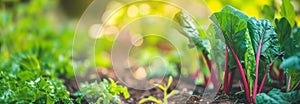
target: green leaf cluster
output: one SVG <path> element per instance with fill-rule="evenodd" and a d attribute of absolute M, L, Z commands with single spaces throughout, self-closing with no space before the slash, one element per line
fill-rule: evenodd
<path fill-rule="evenodd" d="M 282 69 L 286 69 L 286 73 L 288 77 L 290 77 L 291 80 L 290 85 L 291 88 L 295 88 L 300 81 L 300 73 L 298 65 L 299 65 L 299 61 L 298 58 L 300 50 L 300 27 L 297 27 L 296 23 L 292 23 L 295 24 L 293 27 L 287 17 L 283 17 L 279 19 L 275 19 L 276 28 L 276 32 L 278 33 L 279 46 L 280 50 L 284 52 L 284 58 L 282 59 L 283 61 L 280 67 Z"/>
<path fill-rule="evenodd" d="M 273 89 L 267 93 L 262 93 L 258 94 L 256 100 L 256 104 L 288 104 L 297 103 L 300 99 L 300 90 L 293 91 L 289 92 L 282 92 L 278 89 L 275 88 Z"/>
<path fill-rule="evenodd" d="M 219 12 L 214 12 L 210 18 L 213 23 L 209 27 L 207 32 L 205 33 L 209 39 L 210 43 L 207 47 L 203 42 L 206 38 L 200 38 L 201 31 L 199 31 L 197 23 L 185 13 L 182 11 L 175 15 L 175 20 L 181 27 L 181 32 L 191 41 L 197 46 L 198 50 L 204 50 L 204 53 L 208 54 L 214 51 L 222 50 L 221 43 L 225 43 L 229 49 L 228 66 L 224 67 L 238 68 L 242 77 L 245 90 L 248 101 L 254 102 L 257 93 L 261 93 L 256 90 L 261 90 L 266 79 L 269 81 L 271 77 L 266 77 L 271 69 L 275 67 L 273 62 L 280 60 L 284 60 L 281 66 L 281 68 L 297 69 L 299 65 L 298 57 L 297 53 L 300 52 L 300 28 L 296 26 L 295 17 L 295 12 L 293 7 L 289 0 L 283 0 L 281 8 L 281 19 L 274 19 L 275 12 L 274 7 L 265 5 L 263 10 L 267 19 L 257 19 L 254 17 L 248 18 L 247 15 L 231 6 L 227 5 Z M 299 80 L 299 74 L 293 70 L 288 70 L 289 74 L 288 75 L 292 77 L 291 86 L 295 86 Z M 221 33 L 224 38 L 224 42 L 218 40 Z M 221 47 L 220 49 L 215 49 L 211 50 L 211 48 L 216 46 Z M 216 63 L 223 62 L 222 59 L 217 59 Z"/>
<path fill-rule="evenodd" d="M 86 83 L 81 83 L 80 87 L 80 91 L 79 91 L 74 94 L 79 97 L 79 98 L 75 100 L 80 103 L 83 98 L 88 99 L 88 101 L 92 101 L 90 103 L 102 104 L 102 103 L 106 104 L 115 103 L 119 103 L 120 101 L 120 97 L 121 93 L 124 97 L 125 98 L 129 98 L 130 96 L 130 95 L 127 90 L 127 87 L 122 87 L 124 86 L 119 85 L 111 79 L 108 80 L 104 79 L 100 82 L 98 82 L 96 81 L 92 83 L 84 82 Z"/>
<path fill-rule="evenodd" d="M 68 79 L 74 77 L 71 59 L 71 48 L 73 31 L 67 23 L 63 27 L 59 28 L 55 25 L 55 21 L 50 18 L 52 14 L 51 10 L 57 2 L 56 0 L 51 1 L 43 0 L 32 0 L 25 2 L 17 0 L 0 1 L 1 6 L 0 13 L 0 70 L 0 86 L 1 84 L 0 93 L 0 103 L 48 103 L 52 104 L 57 103 L 73 103 L 69 93 L 63 84 L 64 82 L 60 78 Z M 11 5 L 5 5 L 7 4 L 13 4 Z"/>
<path fill-rule="evenodd" d="M 47 76 L 46 72 L 42 70 L 41 63 L 35 56 L 27 53 L 23 53 L 21 54 L 17 54 L 15 55 L 3 64 L 2 63 L 0 74 L 0 85 L 2 86 L 0 89 L 0 103 L 47 103 L 51 104 L 58 103 L 72 103 L 72 99 L 70 97 L 68 92 L 63 84 L 63 81 L 58 79 L 55 77 Z"/>

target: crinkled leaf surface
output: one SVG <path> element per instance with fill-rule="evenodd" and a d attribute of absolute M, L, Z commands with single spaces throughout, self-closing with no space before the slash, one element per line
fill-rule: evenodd
<path fill-rule="evenodd" d="M 252 92 L 252 88 L 254 83 L 255 78 L 256 79 L 255 75 L 255 71 L 256 63 L 254 50 L 252 46 L 251 47 L 252 42 L 249 36 L 246 37 L 247 43 L 249 43 L 249 45 L 245 53 L 244 58 L 246 59 L 244 59 L 245 61 L 246 75 L 249 82 L 248 81 L 250 88 L 250 92 Z M 246 32 L 246 35 L 250 34 L 248 33 L 250 32 Z"/>
<path fill-rule="evenodd" d="M 218 25 L 218 26 L 222 31 L 222 33 L 226 41 L 227 39 L 228 43 L 227 45 L 231 46 L 234 50 L 239 50 L 239 52 L 237 52 L 238 57 L 241 59 L 243 57 L 247 47 L 247 41 L 245 40 L 246 36 L 245 34 L 247 25 L 247 23 L 246 21 L 242 21 L 238 16 L 236 16 L 233 14 L 225 12 L 219 12 L 215 13 L 210 17 L 213 22 Z"/>
<path fill-rule="evenodd" d="M 221 12 L 214 13 L 210 18 L 222 31 L 222 33 L 225 39 L 226 43 L 228 47 L 232 47 L 233 50 L 237 55 L 240 61 L 244 64 L 244 68 L 246 68 L 247 77 L 250 83 L 250 90 L 251 88 L 252 90 L 252 86 L 251 82 L 253 82 L 253 77 L 251 77 L 251 72 L 255 70 L 255 58 L 253 49 L 250 37 L 247 31 L 247 24 L 248 16 L 236 9 L 230 6 L 225 6 L 221 11 Z M 232 60 L 232 56 L 230 55 L 229 55 L 231 60 Z M 230 65 L 234 63 L 230 62 L 229 62 Z"/>
<path fill-rule="evenodd" d="M 279 53 L 278 45 L 278 41 L 276 33 L 273 26 L 270 21 L 265 19 L 261 20 L 257 20 L 254 16 L 253 18 L 250 18 L 248 22 L 248 27 L 250 35 L 252 41 L 252 45 L 256 54 L 257 54 L 260 43 L 260 40 L 262 40 L 261 50 L 260 53 L 263 58 L 261 58 L 264 62 L 271 63 L 274 59 Z"/>
<path fill-rule="evenodd" d="M 297 103 L 295 102 L 300 101 L 300 90 L 298 90 L 290 92 L 285 93 L 280 91 L 280 90 L 275 88 L 273 89 L 266 94 L 267 93 L 263 93 L 257 94 L 257 96 L 255 100 L 256 100 L 256 104 L 286 104 Z"/>

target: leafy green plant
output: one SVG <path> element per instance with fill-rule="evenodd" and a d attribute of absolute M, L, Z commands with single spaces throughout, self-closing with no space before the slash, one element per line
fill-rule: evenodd
<path fill-rule="evenodd" d="M 228 48 L 231 52 L 238 67 L 238 68 L 243 80 L 243 84 L 245 88 L 245 91 L 247 99 L 250 100 L 250 89 L 252 84 L 251 83 L 249 87 L 248 79 L 251 82 L 253 82 L 252 78 L 249 75 L 249 73 L 253 72 L 253 67 L 255 66 L 251 65 L 253 64 L 247 64 L 247 61 L 245 61 L 245 65 L 244 67 L 248 70 L 247 77 L 247 78 L 243 67 L 241 62 L 242 60 L 246 60 L 250 63 L 250 62 L 255 63 L 253 57 L 254 56 L 253 47 L 251 46 L 251 42 L 249 34 L 245 34 L 247 33 L 247 24 L 248 16 L 244 14 L 238 10 L 230 6 L 226 6 L 219 12 L 215 13 L 210 17 L 212 21 L 216 24 L 223 34 L 225 39 L 225 43 L 227 44 Z M 235 51 L 239 49 L 238 53 Z"/>
<path fill-rule="evenodd" d="M 266 94 L 267 93 L 263 93 L 257 94 L 257 97 L 255 102 L 257 103 L 255 104 L 288 104 L 297 103 L 300 99 L 300 90 L 289 92 L 285 92 L 287 93 L 282 92 L 278 89 L 275 88 L 273 89 Z"/>
<path fill-rule="evenodd" d="M 283 61 L 281 65 L 280 64 L 280 68 L 283 68 L 281 69 L 286 68 L 287 68 L 295 70 L 300 70 L 300 53 L 297 53 L 299 54 L 290 57 Z"/>
<path fill-rule="evenodd" d="M 288 83 L 289 83 L 288 86 L 289 87 L 292 89 L 295 89 L 298 85 L 299 87 L 300 81 L 300 71 L 299 73 L 300 69 L 300 55 L 299 53 L 295 55 L 287 58 L 287 59 L 284 60 L 280 66 L 281 69 L 289 69 L 288 71 L 290 72 L 288 73 L 291 77 L 291 78 Z"/>
<path fill-rule="evenodd" d="M 199 27 L 192 17 L 191 17 L 184 11 L 180 11 L 175 15 L 174 20 L 175 21 L 179 24 L 180 28 L 179 29 L 180 32 L 189 39 L 189 47 L 191 48 L 196 47 L 199 53 L 199 64 L 202 65 L 208 65 L 206 66 L 200 66 L 203 68 L 201 68 L 204 73 L 205 84 L 206 87 L 210 82 L 213 83 L 215 90 L 218 90 L 217 84 L 217 77 L 215 73 L 215 69 L 213 65 L 214 63 L 211 58 L 210 51 L 209 49 L 208 51 L 208 45 L 205 44 L 205 40 L 209 40 L 199 37 L 202 35 L 204 35 L 204 31 L 200 28 Z M 203 58 L 201 57 L 202 55 L 203 57 Z M 204 68 L 207 67 L 209 68 Z M 206 64 L 203 64 L 204 63 Z"/>
<path fill-rule="evenodd" d="M 41 61 L 40 65 L 42 68 L 42 70 L 47 70 L 48 75 L 54 76 L 62 78 L 70 78 L 74 77 L 71 58 L 72 53 L 72 40 L 69 39 L 73 37 L 73 31 L 67 22 L 62 28 L 57 28 L 56 21 L 49 19 L 51 13 L 51 9 L 57 1 L 56 0 L 50 1 L 41 0 L 33 1 L 31 0 L 26 3 L 21 2 L 17 0 L 10 1 L 0 1 L 1 5 L 5 5 L 10 3 L 14 4 L 10 7 L 0 9 L 0 13 L 1 17 L 0 21 L 1 32 L 0 38 L 1 44 L 1 58 L 4 60 L 8 60 L 12 55 L 26 51 L 36 55 L 37 59 Z"/>
<path fill-rule="evenodd" d="M 76 96 L 79 96 L 79 98 L 75 100 L 77 100 L 77 102 L 82 102 L 80 101 L 84 98 L 89 99 L 94 103 L 98 104 L 103 103 L 105 104 L 116 103 L 120 102 L 120 95 L 121 93 L 124 97 L 125 98 L 129 98 L 130 96 L 130 95 L 127 90 L 127 87 L 124 87 L 120 85 L 118 85 L 111 79 L 109 79 L 109 83 L 106 79 L 104 79 L 99 83 L 96 81 L 92 83 L 85 82 L 80 85 L 80 91 L 75 93 Z"/>
<path fill-rule="evenodd" d="M 169 88 L 173 80 L 173 78 L 174 77 L 170 76 L 168 82 L 167 86 L 165 83 L 164 85 L 156 84 L 155 86 L 161 89 L 162 91 L 163 89 L 164 94 L 164 98 L 162 102 L 161 100 L 156 98 L 152 96 L 147 97 L 149 98 L 144 98 L 139 101 L 139 104 L 140 104 L 144 103 L 148 101 L 152 101 L 158 104 L 168 104 L 168 98 L 175 94 L 176 94 L 177 91 L 176 90 L 172 90 L 168 95 L 167 91 Z"/>
<path fill-rule="evenodd" d="M 237 68 L 241 75 L 245 93 L 247 99 L 250 103 L 254 103 L 256 99 L 256 94 L 261 93 L 270 71 L 274 71 L 274 67 L 279 69 L 279 66 L 274 66 L 274 63 L 278 60 L 285 60 L 285 58 L 289 57 L 300 51 L 299 48 L 300 30 L 295 24 L 295 19 L 294 10 L 289 0 L 283 0 L 281 11 L 282 19 L 275 19 L 276 28 L 274 27 L 271 21 L 264 19 L 259 20 L 254 17 L 249 18 L 246 14 L 231 6 L 226 6 L 219 12 L 214 12 L 210 18 L 214 23 L 210 25 L 208 33 L 202 32 L 197 27 L 198 25 L 187 15 L 181 12 L 175 15 L 175 20 L 182 28 L 180 31 L 192 42 L 197 46 L 198 50 L 203 52 L 205 57 L 214 57 L 209 53 L 213 52 L 203 45 L 204 38 L 200 38 L 200 33 L 205 34 L 212 35 L 216 38 L 218 34 L 222 34 L 226 45 L 225 54 L 225 71 L 223 87 L 223 92 L 228 93 L 231 86 L 231 77 L 230 70 Z M 287 89 L 289 89 L 291 85 L 295 88 L 296 84 L 294 83 L 300 81 L 297 78 L 298 74 L 292 70 L 288 70 L 288 67 L 280 67 L 285 69 L 288 77 L 286 81 L 287 83 Z M 213 68 L 214 64 L 209 63 L 216 63 L 210 59 L 207 63 L 210 69 L 211 75 L 215 75 Z M 274 13 L 270 13 L 268 19 L 272 19 Z M 210 43 L 215 43 L 216 39 L 209 39 Z M 265 7 L 265 11 L 270 11 L 270 7 Z M 297 56 L 294 56 L 292 59 L 286 61 L 295 60 Z M 285 61 L 282 66 L 288 66 Z M 213 84 L 216 80 L 212 76 Z M 296 65 L 294 62 L 290 64 Z M 291 14 L 286 13 L 291 11 Z M 186 18 L 180 18 L 180 14 L 182 17 Z"/>
<path fill-rule="evenodd" d="M 225 6 L 220 12 L 215 13 L 210 17 L 215 24 L 222 30 L 226 43 L 233 55 L 243 80 L 243 84 L 245 89 L 246 98 L 247 98 L 249 102 L 253 102 L 256 98 L 256 94 L 261 92 L 266 78 L 267 73 L 273 65 L 274 61 L 284 53 L 280 53 L 278 45 L 278 38 L 274 28 L 272 24 L 269 20 L 258 20 L 253 17 L 249 19 L 246 15 L 236 9 L 229 6 Z M 258 86 L 259 76 L 261 76 L 258 69 L 265 70 L 263 79 L 259 88 Z M 264 63 L 265 67 L 259 67 L 260 63 Z M 246 63 L 242 64 L 242 62 L 243 61 Z M 245 72 L 247 73 L 245 76 Z"/>
<path fill-rule="evenodd" d="M 33 55 L 24 52 L 19 54 L 14 55 L 8 60 L 2 64 L 0 74 L 0 83 L 2 87 L 0 89 L 0 103 L 56 103 L 72 103 L 72 99 L 69 97 L 69 93 L 63 84 L 63 81 L 51 76 L 42 76 L 45 75 L 40 64 L 41 62 Z"/>
<path fill-rule="evenodd" d="M 293 20 L 290 19 L 295 18 L 294 13 L 294 12 L 289 13 L 291 14 L 280 14 L 284 17 L 277 19 L 275 19 L 276 31 L 278 34 L 279 41 L 279 45 L 281 50 L 284 51 L 284 56 L 282 59 L 282 61 L 290 57 L 295 56 L 300 52 L 300 46 L 299 48 L 300 42 L 300 27 L 297 27 L 296 22 Z M 286 90 L 289 91 L 294 88 L 298 85 L 299 81 L 300 72 L 298 71 L 292 70 L 288 70 L 291 68 L 284 68 L 282 67 L 285 73 L 286 79 L 285 77 L 286 83 Z M 292 11 L 289 9 L 293 9 L 292 5 L 288 2 L 290 0 L 284 0 L 285 4 L 285 8 L 283 3 L 282 10 L 283 11 Z M 290 6 L 292 7 L 287 7 Z M 288 9 L 290 10 L 285 10 Z"/>
<path fill-rule="evenodd" d="M 57 103 L 73 103 L 69 93 L 63 84 L 63 80 L 58 78 L 68 79 L 74 77 L 71 58 L 71 42 L 70 38 L 73 34 L 70 26 L 66 25 L 61 29 L 56 28 L 55 22 L 48 17 L 53 14 L 49 13 L 56 2 L 56 0 L 51 1 L 43 0 L 30 0 L 25 3 L 23 1 L 15 0 L 11 0 L 7 1 L 0 1 L 1 6 L 0 13 L 1 18 L 0 21 L 1 32 L 0 39 L 0 62 L 1 66 L 0 77 L 0 103 L 48 103 L 52 104 Z"/>

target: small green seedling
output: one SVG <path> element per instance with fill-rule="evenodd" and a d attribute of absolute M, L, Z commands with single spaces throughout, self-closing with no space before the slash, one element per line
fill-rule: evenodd
<path fill-rule="evenodd" d="M 119 85 L 113 80 L 109 78 L 108 80 L 106 79 L 102 79 L 104 80 L 100 82 L 94 81 L 96 82 L 90 83 L 86 82 L 81 84 L 81 90 L 74 95 L 78 96 L 80 97 L 76 100 L 79 104 L 84 97 L 88 99 L 95 99 L 97 100 L 90 102 L 93 104 L 102 104 L 119 103 L 121 102 L 120 95 L 122 94 L 126 99 L 130 97 L 130 95 L 127 90 L 127 87 Z"/>
<path fill-rule="evenodd" d="M 168 82 L 168 84 L 166 85 L 155 84 L 155 86 L 161 89 L 162 91 L 163 89 L 164 94 L 164 98 L 162 102 L 161 100 L 156 98 L 152 96 L 147 97 L 149 98 L 144 98 L 139 101 L 139 104 L 142 104 L 148 101 L 152 101 L 158 104 L 168 104 L 168 98 L 177 93 L 177 90 L 173 90 L 168 94 L 167 95 L 167 90 L 168 90 L 173 80 L 172 76 L 170 76 Z"/>

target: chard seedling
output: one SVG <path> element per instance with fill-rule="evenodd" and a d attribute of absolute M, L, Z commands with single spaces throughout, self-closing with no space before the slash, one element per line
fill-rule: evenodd
<path fill-rule="evenodd" d="M 218 91 L 219 87 L 216 86 L 218 86 L 217 79 L 218 77 L 216 76 L 214 66 L 213 66 L 215 62 L 213 62 L 210 55 L 210 51 L 208 50 L 209 45 L 208 45 L 204 42 L 208 39 L 203 39 L 199 36 L 201 35 L 205 35 L 204 31 L 200 28 L 199 27 L 192 17 L 191 17 L 184 11 L 180 11 L 175 15 L 174 20 L 179 26 L 179 32 L 180 32 L 189 39 L 189 47 L 191 48 L 196 47 L 198 51 L 199 55 L 199 60 L 200 66 L 203 65 L 207 65 L 207 66 L 209 70 L 205 70 L 205 68 L 201 68 L 203 72 L 210 72 L 210 75 L 209 75 L 205 73 L 204 76 L 206 80 L 205 79 L 205 84 L 209 84 L 211 82 L 213 83 L 214 87 L 215 90 Z M 206 86 L 208 85 L 204 85 Z"/>
<path fill-rule="evenodd" d="M 155 84 L 155 86 L 162 90 L 164 93 L 164 97 L 162 102 L 161 100 L 156 98 L 153 96 L 149 96 L 148 98 L 144 98 L 139 101 L 139 104 L 140 104 L 144 103 L 148 101 L 152 101 L 158 104 L 168 104 L 168 98 L 175 94 L 176 94 L 177 90 L 172 90 L 168 95 L 167 91 L 169 88 L 173 80 L 172 76 L 170 76 L 168 82 L 167 86 L 166 84 L 163 85 L 159 84 Z"/>

